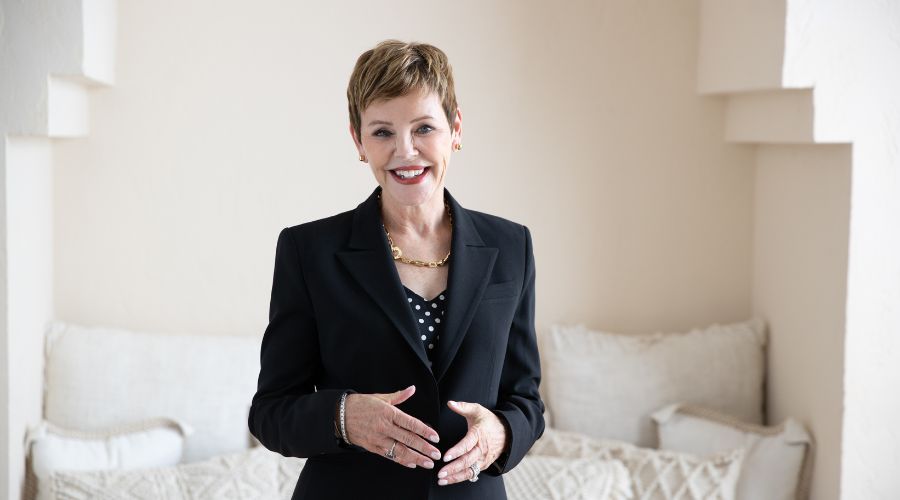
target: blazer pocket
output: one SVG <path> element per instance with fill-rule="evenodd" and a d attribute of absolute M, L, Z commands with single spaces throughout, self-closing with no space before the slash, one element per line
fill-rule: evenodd
<path fill-rule="evenodd" d="M 482 297 L 482 300 L 495 299 L 499 299 L 518 296 L 519 288 L 515 280 L 498 283 L 488 284 Z"/>

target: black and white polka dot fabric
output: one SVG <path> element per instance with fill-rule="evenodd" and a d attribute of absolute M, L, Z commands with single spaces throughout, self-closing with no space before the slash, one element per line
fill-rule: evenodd
<path fill-rule="evenodd" d="M 408 302 L 411 308 L 418 327 L 420 337 L 430 362 L 432 361 L 445 321 L 445 313 L 447 298 L 447 293 L 446 289 L 431 300 L 426 300 L 408 288 L 404 286 Z"/>

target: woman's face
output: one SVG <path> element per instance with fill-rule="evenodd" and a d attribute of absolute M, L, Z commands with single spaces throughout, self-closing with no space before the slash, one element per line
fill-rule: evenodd
<path fill-rule="evenodd" d="M 452 127 L 448 122 L 437 93 L 425 91 L 414 91 L 404 96 L 373 102 L 361 113 L 360 138 L 356 139 L 352 124 L 350 130 L 360 154 L 364 155 L 383 193 L 403 205 L 417 205 L 427 202 L 436 192 L 443 199 L 444 176 L 455 144 L 459 142 L 461 127 L 461 114 L 458 108 Z"/>

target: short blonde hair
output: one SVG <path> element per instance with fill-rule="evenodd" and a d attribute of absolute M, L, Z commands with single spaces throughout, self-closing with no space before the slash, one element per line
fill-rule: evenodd
<path fill-rule="evenodd" d="M 361 140 L 361 112 L 374 101 L 402 96 L 414 90 L 429 90 L 437 93 L 447 118 L 448 123 L 452 126 L 457 107 L 452 70 L 445 53 L 436 47 L 425 43 L 405 42 L 393 39 L 383 41 L 360 55 L 352 72 L 347 90 L 347 95 L 350 120 L 358 139 Z"/>

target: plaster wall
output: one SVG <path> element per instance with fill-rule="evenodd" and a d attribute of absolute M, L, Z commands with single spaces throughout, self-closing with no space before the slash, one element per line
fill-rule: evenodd
<path fill-rule="evenodd" d="M 53 252 L 52 229 L 52 149 L 47 138 L 7 138 L 6 143 L 6 240 L 8 308 L 7 318 L 8 338 L 8 357 L 4 363 L 8 370 L 9 419 L 7 452 L 9 481 L 4 497 L 12 499 L 17 497 L 25 475 L 23 442 L 26 426 L 40 421 L 42 410 L 43 333 L 49 320 L 53 317 L 52 270 Z"/>
<path fill-rule="evenodd" d="M 80 74 L 81 43 L 71 43 L 81 39 L 81 23 L 73 20 L 80 20 L 82 15 L 81 2 L 39 0 L 30 2 L 3 1 L 0 5 L 0 17 L 2 21 L 0 33 L 0 67 L 5 68 L 0 73 L 0 121 L 3 132 L 10 134 L 48 134 L 48 72 L 69 75 Z"/>
<path fill-rule="evenodd" d="M 782 81 L 782 64 L 784 52 L 784 26 L 786 6 L 786 0 L 701 0 L 698 56 L 699 58 L 697 84 L 698 92 L 708 94 L 780 88 Z"/>
<path fill-rule="evenodd" d="M 0 1 L 0 256 L 0 369 L 0 450 L 0 497 L 12 499 L 20 498 L 24 476 L 24 457 L 23 440 L 27 425 L 38 423 L 41 417 L 43 332 L 46 324 L 53 316 L 52 288 L 52 150 L 46 137 L 52 134 L 50 96 L 51 75 L 82 77 L 83 35 L 83 20 L 98 18 L 100 10 L 92 7 L 82 10 L 83 5 L 108 5 L 115 0 L 56 1 L 52 0 Z M 65 123 L 77 123 L 69 113 L 55 113 Z M 93 68 L 102 68 L 101 58 L 93 58 Z"/>
<path fill-rule="evenodd" d="M 0 158 L 3 162 L 3 167 L 0 171 L 0 213 L 0 272 L 0 395 L 1 401 L 7 409 L 10 405 L 10 360 L 8 319 L 9 315 L 9 278 L 7 242 L 7 222 L 6 209 L 7 201 L 6 188 L 7 184 L 5 164 L 6 160 L 7 142 L 5 136 L 0 143 Z M 10 411 L 6 409 L 0 413 L 0 450 L 4 450 L 0 455 L 0 492 L 5 492 L 8 497 L 12 487 L 10 480 L 11 448 Z"/>
<path fill-rule="evenodd" d="M 176 1 L 120 3 L 116 87 L 92 93 L 91 137 L 55 145 L 55 296 L 59 319 L 163 332 L 182 331 L 261 335 L 266 323 L 275 240 L 280 228 L 354 208 L 376 185 L 366 164 L 359 163 L 347 129 L 345 86 L 357 56 L 383 38 L 431 41 L 447 52 L 454 67 L 463 120 L 462 151 L 454 154 L 446 184 L 464 206 L 521 221 L 533 230 L 538 266 L 538 328 L 556 321 L 576 321 L 623 332 L 684 329 L 713 322 L 745 319 L 750 313 L 753 150 L 722 142 L 722 100 L 696 96 L 698 2 L 489 2 L 461 1 L 452 7 L 401 1 L 381 9 L 368 2 L 320 3 Z"/>
<path fill-rule="evenodd" d="M 846 145 L 795 145 L 791 146 L 760 146 L 757 153 L 755 188 L 753 308 L 769 321 L 767 387 L 768 419 L 770 424 L 778 424 L 790 415 L 806 425 L 816 440 L 811 498 L 815 500 L 839 499 L 843 402 L 844 334 L 850 198 L 851 148 Z"/>
<path fill-rule="evenodd" d="M 895 423 L 900 421 L 900 362 L 900 235 L 900 92 L 900 3 L 886 0 L 866 0 L 857 2 L 790 0 L 788 6 L 784 80 L 789 84 L 815 84 L 816 138 L 824 141 L 849 139 L 853 142 L 848 274 L 847 279 L 844 402 L 841 466 L 841 499 L 892 499 L 900 497 L 900 434 Z"/>

